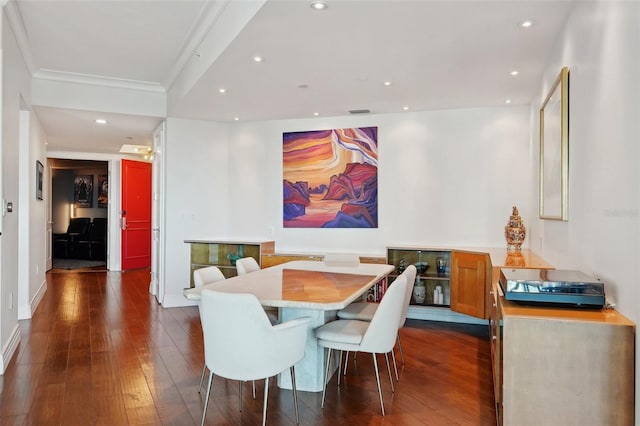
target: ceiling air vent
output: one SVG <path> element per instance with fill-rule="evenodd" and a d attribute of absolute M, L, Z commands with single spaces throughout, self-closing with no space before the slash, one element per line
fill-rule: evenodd
<path fill-rule="evenodd" d="M 354 109 L 347 111 L 351 114 L 366 114 L 372 112 L 368 109 Z"/>

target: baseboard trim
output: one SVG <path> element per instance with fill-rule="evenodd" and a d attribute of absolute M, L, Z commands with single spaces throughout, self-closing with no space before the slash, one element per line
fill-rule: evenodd
<path fill-rule="evenodd" d="M 409 306 L 407 313 L 407 318 L 412 319 L 426 320 L 448 322 L 484 325 L 488 325 L 488 320 L 477 318 L 451 311 L 451 310 L 447 308 L 422 306 Z"/>
<path fill-rule="evenodd" d="M 166 308 L 175 307 L 197 306 L 199 302 L 187 299 L 181 294 L 178 295 L 174 294 L 165 294 L 164 298 L 162 302 L 162 306 Z"/>
<path fill-rule="evenodd" d="M 30 304 L 31 312 L 31 316 L 35 312 L 40 303 L 44 296 L 47 290 L 47 282 L 45 278 L 41 284 L 36 292 L 33 297 Z"/>
<path fill-rule="evenodd" d="M 2 358 L 0 361 L 0 369 L 1 367 L 0 375 L 4 374 L 5 371 L 16 351 L 21 339 L 20 329 L 18 324 L 16 324 L 7 343 L 3 346 L 2 351 Z"/>

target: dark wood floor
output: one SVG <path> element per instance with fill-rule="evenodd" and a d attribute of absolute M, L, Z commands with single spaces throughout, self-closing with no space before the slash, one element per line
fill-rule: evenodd
<path fill-rule="evenodd" d="M 200 422 L 204 393 L 197 392 L 203 359 L 203 347 L 198 310 L 194 307 L 162 309 L 148 293 L 149 270 L 141 270 L 123 273 L 87 272 L 48 273 L 48 289 L 32 320 L 20 321 L 22 341 L 4 376 L 0 376 L 0 425 L 192 425 Z M 299 392 L 300 425 L 495 425 L 489 346 L 486 327 L 409 320 L 401 334 L 407 360 L 393 395 L 386 374 L 382 376 L 387 417 L 381 417 L 371 355 L 360 354 L 339 389 L 334 377 L 328 387 L 325 408 L 320 408 L 321 393 Z M 252 425 L 260 423 L 263 391 L 260 383 L 256 400 L 252 400 L 250 384 L 245 384 L 242 414 L 238 410 L 238 383 L 215 378 L 206 424 L 215 425 Z M 293 425 L 295 420 L 291 392 L 272 386 L 269 393 L 268 425 Z"/>

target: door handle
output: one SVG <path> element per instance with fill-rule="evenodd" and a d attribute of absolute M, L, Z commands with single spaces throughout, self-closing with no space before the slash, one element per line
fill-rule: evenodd
<path fill-rule="evenodd" d="M 121 220 L 121 228 L 122 230 L 126 230 L 127 228 L 126 221 L 126 217 L 122 217 Z"/>

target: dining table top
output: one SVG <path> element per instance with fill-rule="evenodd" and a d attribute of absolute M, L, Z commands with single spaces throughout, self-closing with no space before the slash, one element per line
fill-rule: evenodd
<path fill-rule="evenodd" d="M 354 266 L 338 266 L 326 265 L 320 261 L 309 261 L 303 260 L 284 263 L 247 274 L 184 290 L 184 296 L 191 300 L 200 300 L 202 290 L 209 289 L 226 292 L 245 293 L 253 293 L 264 307 L 296 308 L 326 310 L 341 310 L 357 299 L 378 282 L 394 270 L 394 265 L 364 263 Z"/>

